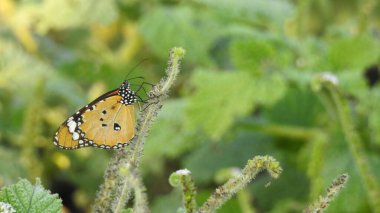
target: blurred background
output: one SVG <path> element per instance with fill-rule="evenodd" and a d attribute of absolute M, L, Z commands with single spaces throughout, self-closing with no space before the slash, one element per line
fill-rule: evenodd
<path fill-rule="evenodd" d="M 168 184 L 168 176 L 177 169 L 186 168 L 191 170 L 198 189 L 198 203 L 203 201 L 238 168 L 242 168 L 248 160 L 257 155 L 270 155 L 279 160 L 284 170 L 280 178 L 265 186 L 270 180 L 266 174 L 259 175 L 255 181 L 221 208 L 218 212 L 299 212 L 322 193 L 334 178 L 346 171 L 351 177 L 347 185 L 327 212 L 371 212 L 368 196 L 336 116 L 329 113 L 310 87 L 311 80 L 315 74 L 328 71 L 337 76 L 342 93 L 349 99 L 353 118 L 365 147 L 365 153 L 378 181 L 380 176 L 380 95 L 379 79 L 380 49 L 380 4 L 375 0 L 298 1 L 292 0 L 218 0 L 194 0 L 190 1 L 170 0 L 111 0 L 107 1 L 87 0 L 0 0 L 0 187 L 16 182 L 20 176 L 33 182 L 36 177 L 41 177 L 43 185 L 60 196 L 66 209 L 71 212 L 88 212 L 102 179 L 104 170 L 113 152 L 91 148 L 69 151 L 60 150 L 53 146 L 52 139 L 57 128 L 67 117 L 96 97 L 120 85 L 129 71 L 134 70 L 130 77 L 143 76 L 146 82 L 155 83 L 164 75 L 169 49 L 180 45 L 187 50 L 181 73 L 147 140 L 141 168 L 152 212 L 174 212 L 181 204 L 180 192 Z"/>

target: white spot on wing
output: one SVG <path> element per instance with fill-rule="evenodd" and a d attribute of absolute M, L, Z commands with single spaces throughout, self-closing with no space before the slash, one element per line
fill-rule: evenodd
<path fill-rule="evenodd" d="M 72 133 L 73 133 L 77 125 L 77 123 L 75 121 L 71 120 L 67 123 L 68 129 L 69 127 L 69 132 Z"/>
<path fill-rule="evenodd" d="M 74 140 L 78 140 L 79 138 L 79 134 L 76 132 L 75 131 L 72 135 L 72 139 Z"/>

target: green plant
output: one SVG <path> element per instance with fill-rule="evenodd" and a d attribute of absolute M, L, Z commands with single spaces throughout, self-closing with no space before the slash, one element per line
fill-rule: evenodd
<path fill-rule="evenodd" d="M 62 211 L 62 202 L 59 198 L 57 194 L 51 195 L 49 191 L 48 191 L 43 188 L 39 179 L 36 179 L 36 184 L 32 185 L 31 183 L 24 179 L 15 184 L 5 187 L 0 190 L 0 199 L 1 205 L 0 212 L 13 212 L 48 213 L 57 212 L 57 213 Z"/>
<path fill-rule="evenodd" d="M 238 168 L 256 156 L 273 156 L 285 171 L 273 183 L 268 175 L 257 175 L 253 184 L 246 185 L 219 208 L 217 212 L 300 212 L 311 203 L 317 200 L 331 180 L 340 174 L 349 173 L 349 181 L 325 212 L 374 212 L 379 211 L 380 154 L 380 93 L 379 78 L 380 74 L 379 3 L 373 0 L 328 1 L 252 0 L 221 1 L 205 0 L 182 1 L 170 0 L 155 1 L 35 0 L 1 0 L 0 11 L 0 189 L 16 184 L 20 177 L 33 181 L 38 176 L 44 186 L 61 197 L 64 207 L 73 212 L 88 211 L 95 205 L 98 186 L 110 187 L 112 196 L 105 196 L 105 207 L 119 211 L 148 210 L 133 205 L 146 206 L 153 212 L 176 212 L 179 206 L 185 211 L 180 190 L 172 187 L 167 180 L 172 172 L 184 168 L 190 170 L 196 193 L 184 200 L 197 211 L 217 187 L 242 172 Z M 168 48 L 179 46 L 186 48 L 186 59 L 181 64 L 181 72 L 170 89 L 170 98 L 149 107 L 162 106 L 152 123 L 148 123 L 149 137 L 140 137 L 142 150 L 129 148 L 125 151 L 115 153 L 97 149 L 59 150 L 52 145 L 52 135 L 65 118 L 103 93 L 116 88 L 129 72 L 128 78 L 142 76 L 146 82 L 157 83 L 164 76 Z M 134 163 L 128 164 L 125 157 L 133 155 Z M 144 99 L 149 97 L 141 89 L 139 95 Z M 140 85 L 140 79 L 132 79 L 133 85 Z M 103 176 L 105 170 L 110 181 L 108 185 Z M 8 209 L 10 204 L 3 201 L 1 206 Z M 146 85 L 146 91 L 153 89 Z M 139 86 L 131 86 L 136 91 Z"/>

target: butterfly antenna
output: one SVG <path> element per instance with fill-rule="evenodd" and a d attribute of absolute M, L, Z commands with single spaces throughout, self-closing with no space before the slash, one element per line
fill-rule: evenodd
<path fill-rule="evenodd" d="M 145 58 L 143 59 L 139 62 L 128 72 L 124 78 L 124 79 L 128 79 L 127 78 L 134 70 L 136 70 L 136 68 L 142 64 L 144 62 L 148 60 L 148 58 Z"/>
<path fill-rule="evenodd" d="M 159 101 L 155 102 L 149 103 L 144 107 L 144 109 L 141 110 L 144 111 L 149 107 L 149 106 L 153 104 L 157 104 L 158 102 Z M 154 98 L 153 96 L 152 98 Z"/>
<path fill-rule="evenodd" d="M 145 90 L 144 85 L 146 84 L 152 86 L 153 87 L 156 85 L 147 82 L 143 82 L 139 85 L 139 87 L 136 91 L 137 94 L 141 89 L 145 92 L 145 94 L 149 95 L 147 94 L 149 93 Z"/>

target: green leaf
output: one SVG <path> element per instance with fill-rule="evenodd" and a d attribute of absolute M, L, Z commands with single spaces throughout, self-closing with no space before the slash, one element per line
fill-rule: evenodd
<path fill-rule="evenodd" d="M 318 99 L 315 94 L 310 91 L 310 89 L 306 89 L 290 88 L 284 97 L 276 103 L 276 104 L 269 108 L 265 108 L 263 116 L 269 120 L 273 123 L 280 124 L 285 124 L 295 126 L 300 126 L 307 127 L 314 126 L 316 121 L 321 118 L 321 113 L 323 109 Z"/>
<path fill-rule="evenodd" d="M 192 76 L 191 80 L 197 91 L 190 97 L 187 113 L 187 123 L 192 129 L 198 126 L 214 139 L 219 139 L 224 132 L 231 126 L 235 118 L 243 116 L 249 113 L 253 109 L 255 98 L 255 85 L 254 80 L 248 73 L 228 72 L 210 72 L 199 70 Z"/>
<path fill-rule="evenodd" d="M 167 194 L 159 196 L 153 201 L 151 211 L 154 212 L 176 212 L 177 210 L 181 205 L 182 200 L 182 196 L 179 189 L 176 189 L 171 192 Z"/>
<path fill-rule="evenodd" d="M 153 125 L 146 143 L 145 144 L 145 154 L 143 166 L 148 167 L 150 171 L 158 172 L 162 172 L 162 167 L 163 161 L 157 159 L 168 158 L 172 159 L 179 156 L 185 152 L 191 150 L 193 147 L 198 145 L 201 140 L 201 136 L 196 131 L 189 129 L 184 125 L 185 117 L 185 111 L 187 104 L 186 100 L 182 99 L 178 99 L 176 100 L 172 100 L 166 101 L 161 111 L 158 116 L 157 120 Z"/>
<path fill-rule="evenodd" d="M 357 69 L 360 71 L 366 67 L 374 63 L 379 59 L 380 53 L 380 49 L 379 42 L 370 37 L 366 36 L 359 37 L 351 38 L 346 38 L 333 42 L 328 52 L 328 59 L 331 65 L 331 68 L 336 71 L 344 69 L 348 69 L 352 70 Z"/>
<path fill-rule="evenodd" d="M 376 88 L 372 88 L 372 90 L 368 90 L 365 94 L 360 97 L 360 101 L 358 103 L 357 109 L 360 115 L 363 116 L 363 120 L 368 122 L 368 126 L 364 124 L 363 130 L 368 131 L 369 138 L 371 143 L 378 145 L 376 146 L 380 146 L 380 108 L 378 107 L 380 100 L 380 87 L 374 87 Z"/>
<path fill-rule="evenodd" d="M 286 90 L 286 84 L 280 76 L 274 75 L 266 75 L 261 78 L 255 78 L 247 73 L 243 72 L 215 72 L 199 70 L 193 74 L 191 81 L 196 89 L 195 93 L 189 98 L 189 102 L 187 112 L 186 124 L 193 129 L 198 127 L 203 130 L 212 138 L 217 140 L 229 129 L 236 119 L 245 116 L 250 113 L 257 103 L 268 105 L 272 105 L 283 96 Z"/>
<path fill-rule="evenodd" d="M 254 182 L 254 184 L 250 184 L 247 188 L 252 193 L 256 195 L 256 206 L 264 212 L 268 212 L 277 204 L 281 201 L 288 199 L 297 200 L 298 202 L 307 203 L 308 187 L 308 180 L 304 173 L 297 168 L 289 157 L 293 153 L 280 152 L 284 154 L 282 160 L 279 160 L 285 172 L 281 173 L 281 177 L 272 182 L 272 180 L 268 177 L 257 178 Z M 284 208 L 282 212 L 303 212 L 298 209 L 300 211 L 284 211 Z M 262 187 L 267 184 L 270 183 L 270 187 Z M 293 188 L 290 191 L 289 187 Z"/>
<path fill-rule="evenodd" d="M 154 53 L 159 57 L 163 59 L 167 59 L 167 51 L 174 46 L 180 46 L 191 51 L 186 52 L 186 61 L 190 61 L 196 63 L 208 63 L 210 57 L 208 54 L 214 41 L 218 36 L 220 29 L 219 25 L 207 13 L 186 7 L 160 7 L 150 11 L 142 19 L 140 23 L 140 30 L 145 41 Z"/>
<path fill-rule="evenodd" d="M 368 199 L 357 199 L 360 197 L 367 197 L 366 192 L 361 178 L 356 167 L 353 157 L 348 149 L 347 144 L 343 136 L 339 133 L 335 133 L 332 137 L 330 141 L 334 143 L 330 143 L 325 155 L 326 156 L 324 170 L 322 174 L 323 180 L 323 184 L 326 188 L 331 184 L 331 180 L 336 176 L 340 174 L 347 173 L 350 175 L 350 179 L 344 188 L 334 200 L 329 207 L 326 212 L 370 212 L 369 206 Z M 374 171 L 379 167 L 373 166 Z"/>
<path fill-rule="evenodd" d="M 37 27 L 40 32 L 45 32 L 50 29 L 64 29 L 83 26 L 94 24 L 109 24 L 114 21 L 117 17 L 117 12 L 114 1 L 81 0 L 79 1 L 55 0 L 46 0 L 41 4 L 35 4 L 33 8 L 32 14 L 36 14 L 36 17 L 39 21 Z"/>
<path fill-rule="evenodd" d="M 243 213 L 240 205 L 239 204 L 238 199 L 235 197 L 233 197 L 230 199 L 222 206 L 217 210 L 217 213 L 229 213 L 233 212 L 236 213 Z M 197 194 L 197 203 L 203 203 L 210 197 L 213 192 L 214 191 L 206 190 L 205 191 L 201 191 L 198 193 Z"/>
<path fill-rule="evenodd" d="M 2 188 L 0 192 L 0 201 L 8 203 L 18 212 L 41 213 L 48 213 L 57 212 L 57 213 L 62 211 L 62 203 L 57 194 L 52 195 L 49 191 L 45 190 L 41 184 L 39 179 L 36 179 L 36 183 L 37 184 L 33 185 L 28 181 L 22 178 L 18 183 Z"/>
<path fill-rule="evenodd" d="M 212 0 L 196 0 L 201 4 L 207 5 L 210 9 L 214 9 L 224 18 L 228 17 L 234 19 L 253 22 L 266 27 L 270 27 L 275 24 L 277 27 L 281 27 L 286 19 L 293 13 L 293 6 L 286 1 L 278 0 L 265 1 L 257 0 L 237 0 L 233 1 L 227 0 L 220 0 L 216 1 Z"/>
<path fill-rule="evenodd" d="M 68 158 L 73 162 L 70 168 L 66 173 L 68 179 L 72 183 L 76 185 L 80 185 L 82 190 L 83 190 L 90 194 L 95 194 L 97 188 L 92 186 L 100 185 L 103 180 L 103 172 L 107 165 L 109 159 L 110 153 L 100 152 L 103 150 L 92 150 L 87 156 L 82 156 L 78 153 L 67 153 Z"/>
<path fill-rule="evenodd" d="M 262 41 L 254 39 L 239 39 L 232 42 L 230 49 L 233 63 L 240 69 L 255 74 L 262 74 L 263 71 L 265 71 L 265 67 L 270 65 L 275 57 L 276 52 L 273 46 L 272 46 L 266 41 Z"/>
<path fill-rule="evenodd" d="M 274 154 L 274 144 L 269 137 L 260 134 L 249 132 L 238 134 L 238 136 L 232 141 L 217 143 L 218 144 L 210 143 L 206 143 L 201 147 L 195 151 L 189 154 L 185 160 L 184 167 L 191 171 L 195 182 L 199 184 L 206 184 L 214 182 L 217 172 L 224 168 L 239 167 L 247 162 L 247 160 L 256 155 L 260 155 L 266 153 L 270 153 L 276 157 L 280 157 Z M 228 156 L 234 156 L 232 157 L 226 157 Z"/>
<path fill-rule="evenodd" d="M 44 61 L 32 56 L 16 45 L 5 40 L 0 39 L 0 89 L 13 94 L 17 92 L 18 96 L 12 96 L 12 98 L 18 98 L 21 103 L 24 104 L 28 101 L 33 101 L 34 97 L 30 95 L 30 91 L 43 79 L 46 80 L 46 90 L 55 98 L 59 97 L 69 101 L 69 102 L 77 104 L 83 101 L 79 94 L 79 89 L 71 80 L 65 79 L 58 75 L 54 68 Z"/>
<path fill-rule="evenodd" d="M 20 158 L 20 153 L 14 150 L 15 149 L 10 149 L 3 146 L 0 146 L 0 179 L 2 183 L 1 186 L 3 183 L 7 184 L 12 182 L 12 180 L 16 179 L 21 176 L 26 175 L 25 173 L 26 173 L 22 165 L 18 164 L 11 164 L 8 162 L 18 162 Z M 9 127 L 9 123 L 7 126 L 7 123 L 3 121 L 0 121 L 0 125 L 2 128 Z"/>
<path fill-rule="evenodd" d="M 189 139 L 193 140 L 195 133 L 193 133 L 189 130 L 185 128 L 184 123 L 185 115 L 185 111 L 187 104 L 184 99 L 178 99 L 176 100 L 172 100 L 166 101 L 159 115 L 157 120 L 150 131 L 150 137 L 147 138 L 147 142 L 145 148 L 146 155 L 150 155 L 154 156 L 158 154 L 163 154 L 168 157 L 172 158 L 176 157 L 182 153 L 192 148 L 196 143 L 190 142 Z"/>
<path fill-rule="evenodd" d="M 133 209 L 131 208 L 127 208 L 129 209 L 123 209 L 121 213 L 132 213 L 133 211 Z"/>
<path fill-rule="evenodd" d="M 353 71 L 347 70 L 344 72 L 337 73 L 337 76 L 339 80 L 339 87 L 340 87 L 345 91 L 351 95 L 352 95 L 358 98 L 366 95 L 368 90 L 368 86 L 366 81 L 364 77 L 363 78 L 363 73 L 358 71 Z"/>
<path fill-rule="evenodd" d="M 279 75 L 273 74 L 274 75 L 268 74 L 259 78 L 252 82 L 250 83 L 254 85 L 253 93 L 254 91 L 254 96 L 257 102 L 264 105 L 273 105 L 285 95 L 287 90 L 287 84 L 283 77 Z"/>

